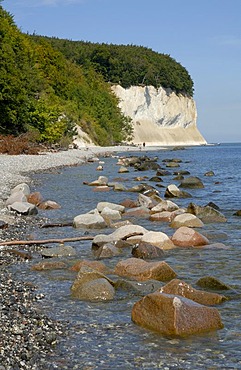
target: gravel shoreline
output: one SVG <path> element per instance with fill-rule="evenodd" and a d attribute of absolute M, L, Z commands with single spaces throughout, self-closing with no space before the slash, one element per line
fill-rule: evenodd
<path fill-rule="evenodd" d="M 30 284 L 17 280 L 10 271 L 11 265 L 17 263 L 24 263 L 26 256 L 17 255 L 9 252 L 4 249 L 0 249 L 0 366 L 0 370 L 36 369 L 52 369 L 51 356 L 60 335 L 67 335 L 67 328 L 65 323 L 61 322 L 57 322 L 45 316 L 37 303 L 41 298 L 36 292 L 36 288 Z M 39 155 L 20 155 L 14 156 L 4 155 L 0 155 L 0 191 L 1 195 L 0 206 L 0 220 L 8 223 L 9 227 L 5 229 L 0 229 L 0 242 L 11 239 L 21 239 L 21 235 L 31 226 L 31 221 L 9 214 L 5 207 L 5 201 L 8 197 L 13 187 L 23 182 L 31 183 L 31 174 L 37 172 L 59 167 L 85 164 L 88 159 L 98 156 L 105 156 L 114 152 L 137 151 L 137 147 L 92 147 L 87 149 L 75 149 L 66 151 L 50 152 Z"/>

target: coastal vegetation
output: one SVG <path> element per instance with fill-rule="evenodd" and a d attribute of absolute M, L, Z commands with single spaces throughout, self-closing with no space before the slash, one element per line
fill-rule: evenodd
<path fill-rule="evenodd" d="M 13 138 L 26 133 L 37 143 L 59 144 L 61 146 L 68 146 L 78 125 L 89 135 L 93 142 L 101 146 L 110 145 L 130 140 L 132 136 L 132 128 L 130 118 L 124 116 L 118 106 L 118 99 L 111 90 L 111 84 L 120 84 L 126 88 L 132 85 L 151 85 L 159 87 L 169 88 L 179 94 L 193 96 L 193 83 L 186 69 L 169 56 L 157 53 L 145 47 L 130 45 L 117 45 L 97 44 L 88 42 L 65 40 L 25 34 L 20 31 L 14 21 L 14 17 L 3 9 L 0 4 L 0 135 L 9 135 Z M 3 144 L 2 136 L 0 140 Z"/>

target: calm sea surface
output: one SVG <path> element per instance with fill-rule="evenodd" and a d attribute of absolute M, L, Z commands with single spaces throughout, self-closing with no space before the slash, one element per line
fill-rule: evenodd
<path fill-rule="evenodd" d="M 181 207 L 192 202 L 201 206 L 213 201 L 227 218 L 227 223 L 207 224 L 199 231 L 208 237 L 211 243 L 223 243 L 227 248 L 187 249 L 177 249 L 166 252 L 165 260 L 176 272 L 179 278 L 195 286 L 195 282 L 201 277 L 208 275 L 214 276 L 232 287 L 232 291 L 228 293 L 230 300 L 217 307 L 221 315 L 224 326 L 222 330 L 204 335 L 192 336 L 185 339 L 165 337 L 136 326 L 131 320 L 131 310 L 134 303 L 142 297 L 131 292 L 117 291 L 115 301 L 104 303 L 92 303 L 73 300 L 70 296 L 70 288 L 75 275 L 65 271 L 34 273 L 30 271 L 30 265 L 14 267 L 19 278 L 34 282 L 45 295 L 41 305 L 48 315 L 59 320 L 68 321 L 69 333 L 67 338 L 61 339 L 56 349 L 56 354 L 51 360 L 51 369 L 209 369 L 241 369 L 241 217 L 233 216 L 234 212 L 241 209 L 241 144 L 222 144 L 217 146 L 195 147 L 177 151 L 167 150 L 145 151 L 134 153 L 125 153 L 125 155 L 147 155 L 151 157 L 158 156 L 158 163 L 165 167 L 163 159 L 181 158 L 180 170 L 188 170 L 192 176 L 197 176 L 204 182 L 204 189 L 188 190 L 193 198 L 173 200 Z M 108 201 L 118 203 L 127 198 L 137 200 L 137 193 L 111 191 L 106 193 L 96 192 L 90 187 L 83 185 L 83 181 L 89 182 L 96 179 L 100 175 L 106 175 L 111 182 L 120 177 L 126 179 L 125 186 L 130 187 L 138 183 L 133 179 L 137 176 L 153 177 L 154 171 L 137 172 L 131 167 L 129 173 L 118 175 L 117 158 L 105 158 L 104 171 L 100 172 L 96 171 L 97 164 L 90 164 L 58 170 L 58 173 L 35 174 L 33 191 L 40 191 L 45 199 L 55 200 L 63 206 L 60 210 L 41 212 L 39 217 L 46 217 L 49 222 L 72 221 L 75 216 L 87 212 L 96 207 L 98 201 Z M 36 238 L 59 238 L 81 236 L 85 231 L 69 227 L 33 230 Z M 162 231 L 172 236 L 175 230 L 171 229 L 167 223 L 152 223 L 144 218 L 132 220 L 150 230 Z M 91 240 L 71 244 L 77 251 L 79 259 L 94 260 L 91 249 Z M 171 184 L 179 186 L 180 182 L 174 180 L 173 172 L 179 169 L 170 169 L 171 175 L 163 177 L 162 189 L 152 182 L 144 180 L 158 189 L 160 196 L 164 197 L 165 187 Z M 112 267 L 121 259 L 131 257 L 130 253 L 125 252 L 121 257 L 103 260 L 106 265 Z M 210 177 L 204 176 L 207 171 L 213 171 L 215 175 Z M 143 284 L 143 292 L 147 293 L 149 284 Z M 37 256 L 31 263 L 37 263 L 41 258 Z M 102 230 L 97 233 L 110 233 L 111 230 Z"/>

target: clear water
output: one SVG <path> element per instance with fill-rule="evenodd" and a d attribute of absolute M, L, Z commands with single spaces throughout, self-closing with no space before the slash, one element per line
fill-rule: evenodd
<path fill-rule="evenodd" d="M 30 271 L 30 265 L 14 267 L 21 278 L 33 281 L 45 295 L 41 305 L 49 316 L 69 322 L 69 330 L 67 338 L 61 339 L 51 360 L 52 368 L 71 369 L 241 369 L 241 249 L 241 218 L 232 214 L 241 208 L 240 180 L 241 176 L 241 144 L 227 144 L 217 146 L 197 147 L 179 151 L 163 150 L 134 153 L 138 155 L 158 156 L 158 163 L 164 167 L 163 158 L 178 158 L 182 160 L 180 170 L 189 170 L 192 176 L 198 176 L 203 182 L 206 188 L 188 191 L 192 194 L 192 199 L 181 199 L 173 200 L 180 206 L 187 206 L 191 201 L 199 205 L 205 205 L 211 201 L 220 207 L 221 212 L 228 218 L 226 223 L 207 224 L 200 232 L 208 236 L 212 243 L 224 243 L 227 248 L 223 249 L 210 248 L 204 249 L 179 249 L 166 252 L 165 260 L 177 273 L 179 278 L 195 286 L 195 282 L 201 277 L 208 275 L 214 276 L 234 288 L 229 294 L 230 300 L 218 306 L 224 325 L 223 329 L 209 334 L 194 336 L 185 339 L 164 337 L 141 328 L 131 322 L 131 310 L 134 303 L 142 297 L 129 292 L 118 291 L 114 301 L 106 303 L 92 303 L 73 300 L 70 296 L 70 287 L 75 275 L 65 271 L 34 273 Z M 83 181 L 91 181 L 104 174 L 111 182 L 116 178 L 126 178 L 125 186 L 130 187 L 137 184 L 134 177 L 144 175 L 150 178 L 155 172 L 136 172 L 132 167 L 129 173 L 118 175 L 117 158 L 105 158 L 104 172 L 96 171 L 97 164 L 90 164 L 62 169 L 55 173 L 38 174 L 34 176 L 34 190 L 41 192 L 45 199 L 55 200 L 61 204 L 61 210 L 41 211 L 40 216 L 48 218 L 49 222 L 57 222 L 73 220 L 76 215 L 84 213 L 94 208 L 99 201 L 109 201 L 118 203 L 127 198 L 137 199 L 137 193 L 119 192 L 96 192 L 90 187 L 83 185 Z M 82 235 L 85 231 L 69 227 L 33 230 L 36 238 L 62 238 Z M 151 230 L 160 230 L 171 236 L 174 232 L 167 223 L 152 223 L 145 218 L 131 220 Z M 78 254 L 79 259 L 94 259 L 91 250 L 91 241 L 72 243 Z M 173 172 L 179 169 L 170 169 L 171 175 L 163 177 L 164 188 L 155 187 L 164 198 L 165 187 L 172 183 L 179 185 L 180 182 L 173 180 Z M 131 256 L 129 251 L 120 257 L 104 260 L 106 265 L 113 267 L 120 258 L 126 258 Z M 204 176 L 205 172 L 213 170 L 216 175 L 212 177 Z M 143 284 L 143 292 L 147 293 L 148 285 Z M 31 263 L 36 263 L 41 257 L 37 256 Z M 109 233 L 109 229 L 98 233 Z"/>

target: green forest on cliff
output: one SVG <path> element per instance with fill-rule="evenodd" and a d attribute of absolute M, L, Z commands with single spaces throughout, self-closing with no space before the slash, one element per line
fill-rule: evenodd
<path fill-rule="evenodd" d="M 96 44 L 88 42 L 65 40 L 25 34 L 20 31 L 14 21 L 14 17 L 6 12 L 0 4 L 0 134 L 17 136 L 26 132 L 30 133 L 40 142 L 58 143 L 73 136 L 75 124 L 79 125 L 91 138 L 98 145 L 110 145 L 124 141 L 131 137 L 132 129 L 130 120 L 122 114 L 118 106 L 118 100 L 111 90 L 111 84 L 119 83 L 126 88 L 132 85 L 151 85 L 158 87 L 170 88 L 177 93 L 193 96 L 193 83 L 186 69 L 169 56 L 157 53 L 148 48 L 130 45 L 120 45 Z"/>

